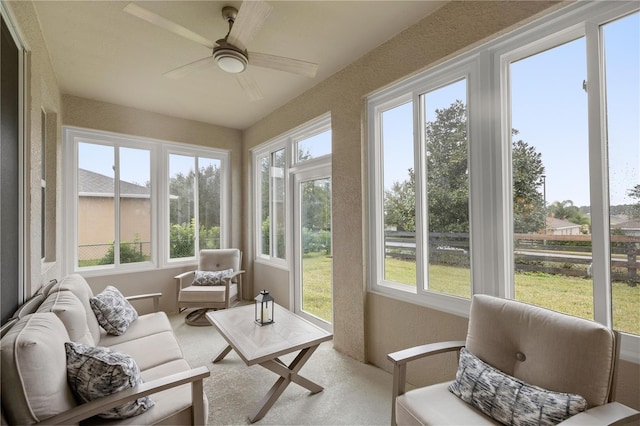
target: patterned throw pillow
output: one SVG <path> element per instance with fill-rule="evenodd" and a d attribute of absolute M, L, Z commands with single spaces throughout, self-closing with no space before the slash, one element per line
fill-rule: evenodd
<path fill-rule="evenodd" d="M 455 381 L 449 387 L 450 391 L 485 414 L 506 425 L 554 425 L 587 409 L 587 401 L 580 395 L 549 391 L 539 387 L 531 385 L 511 376 L 507 375 L 485 363 L 470 352 L 462 348 Z"/>
<path fill-rule="evenodd" d="M 135 386 L 143 383 L 138 366 L 132 358 L 127 354 L 116 352 L 104 347 L 95 347 L 66 341 L 65 346 L 67 361 L 67 378 L 70 388 L 77 399 L 83 402 L 88 402 Z M 154 402 L 147 396 L 145 396 L 98 414 L 101 418 L 114 419 L 123 419 L 139 415 L 154 406 Z"/>
<path fill-rule="evenodd" d="M 93 311 L 99 324 L 105 329 L 108 334 L 116 335 L 120 335 L 124 334 L 131 323 L 139 317 L 134 307 L 130 304 L 117 288 L 108 285 L 101 293 L 95 296 L 90 299 L 90 304 Z"/>
<path fill-rule="evenodd" d="M 192 285 L 197 286 L 204 286 L 225 285 L 225 281 L 224 278 L 233 273 L 233 269 L 225 269 L 227 270 L 213 271 L 195 271 L 194 281 L 193 279 Z"/>

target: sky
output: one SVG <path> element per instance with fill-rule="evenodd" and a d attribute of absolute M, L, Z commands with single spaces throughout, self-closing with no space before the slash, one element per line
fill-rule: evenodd
<path fill-rule="evenodd" d="M 512 127 L 520 132 L 517 137 L 535 148 L 541 154 L 545 170 L 546 203 L 570 200 L 577 206 L 590 205 L 589 193 L 587 97 L 582 84 L 586 77 L 586 51 L 584 39 L 579 39 L 558 47 L 513 63 L 510 70 L 512 113 Z M 604 25 L 608 126 L 610 197 L 610 205 L 629 204 L 635 202 L 626 193 L 635 185 L 640 184 L 640 13 Z M 412 117 L 411 102 L 388 111 L 383 114 L 384 168 L 384 184 L 388 189 L 394 181 L 404 181 L 407 177 L 407 169 L 413 166 Z M 465 100 L 465 86 L 463 81 L 427 94 L 427 120 L 433 120 L 435 108 L 446 108 L 456 99 Z"/>

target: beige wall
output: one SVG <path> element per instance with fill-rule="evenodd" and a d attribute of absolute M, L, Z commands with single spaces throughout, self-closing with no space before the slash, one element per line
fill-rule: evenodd
<path fill-rule="evenodd" d="M 26 297 L 33 295 L 40 287 L 50 279 L 59 277 L 61 269 L 58 261 L 61 250 L 61 240 L 55 236 L 61 233 L 61 223 L 56 218 L 60 217 L 61 124 L 59 119 L 61 108 L 61 97 L 54 72 L 39 25 L 37 16 L 31 2 L 6 2 L 8 11 L 22 42 L 28 52 L 26 110 L 26 160 L 28 167 L 26 178 L 27 193 L 24 195 L 27 213 L 25 250 L 26 288 Z M 47 191 L 46 220 L 50 239 L 46 246 L 48 251 L 47 263 L 42 264 L 41 243 L 41 161 L 44 155 L 47 164 L 46 177 L 48 187 Z M 41 152 L 42 131 L 41 126 L 41 111 L 46 111 L 50 123 L 46 132 L 46 153 Z"/>

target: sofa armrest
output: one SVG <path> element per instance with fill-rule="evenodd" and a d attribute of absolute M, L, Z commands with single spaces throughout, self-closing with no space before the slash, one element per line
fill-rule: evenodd
<path fill-rule="evenodd" d="M 571 417 L 560 424 L 569 426 L 574 425 L 586 426 L 591 425 L 621 425 L 636 422 L 640 419 L 640 412 L 617 402 L 613 402 L 591 408 L 583 412 Z"/>
<path fill-rule="evenodd" d="M 205 365 L 191 370 L 171 375 L 141 384 L 105 397 L 94 400 L 77 406 L 70 410 L 44 420 L 37 424 L 74 424 L 91 417 L 99 413 L 145 396 L 189 383 L 191 383 L 192 393 L 193 425 L 204 425 L 203 379 L 210 376 L 210 372 Z"/>
<path fill-rule="evenodd" d="M 153 299 L 153 306 L 154 312 L 158 312 L 159 310 L 159 299 L 162 295 L 162 293 L 151 293 L 149 294 L 145 294 L 130 296 L 125 297 L 126 300 L 130 301 L 143 300 L 151 298 Z"/>
<path fill-rule="evenodd" d="M 465 341 L 448 341 L 422 345 L 406 349 L 388 354 L 387 358 L 393 363 L 393 379 L 391 424 L 396 425 L 395 414 L 395 403 L 396 397 L 405 393 L 406 379 L 406 371 L 407 363 L 418 359 L 437 354 L 455 351 L 459 352 L 461 348 L 465 346 Z"/>

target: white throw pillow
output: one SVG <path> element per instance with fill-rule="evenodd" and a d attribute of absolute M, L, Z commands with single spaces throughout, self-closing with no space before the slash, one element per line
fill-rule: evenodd
<path fill-rule="evenodd" d="M 121 293 L 118 289 L 112 286 L 107 286 L 101 293 L 95 296 L 90 299 L 90 304 L 98 322 L 105 330 L 108 334 L 117 335 L 121 335 L 125 333 L 131 323 L 139 317 L 135 309 Z"/>
<path fill-rule="evenodd" d="M 107 348 L 90 346 L 66 341 L 65 346 L 67 361 L 67 379 L 72 392 L 80 401 L 87 402 L 116 393 L 143 383 L 138 366 L 129 355 L 111 350 Z M 123 419 L 139 415 L 151 408 L 155 403 L 147 396 L 132 401 L 98 414 L 101 417 L 111 419 Z"/>

